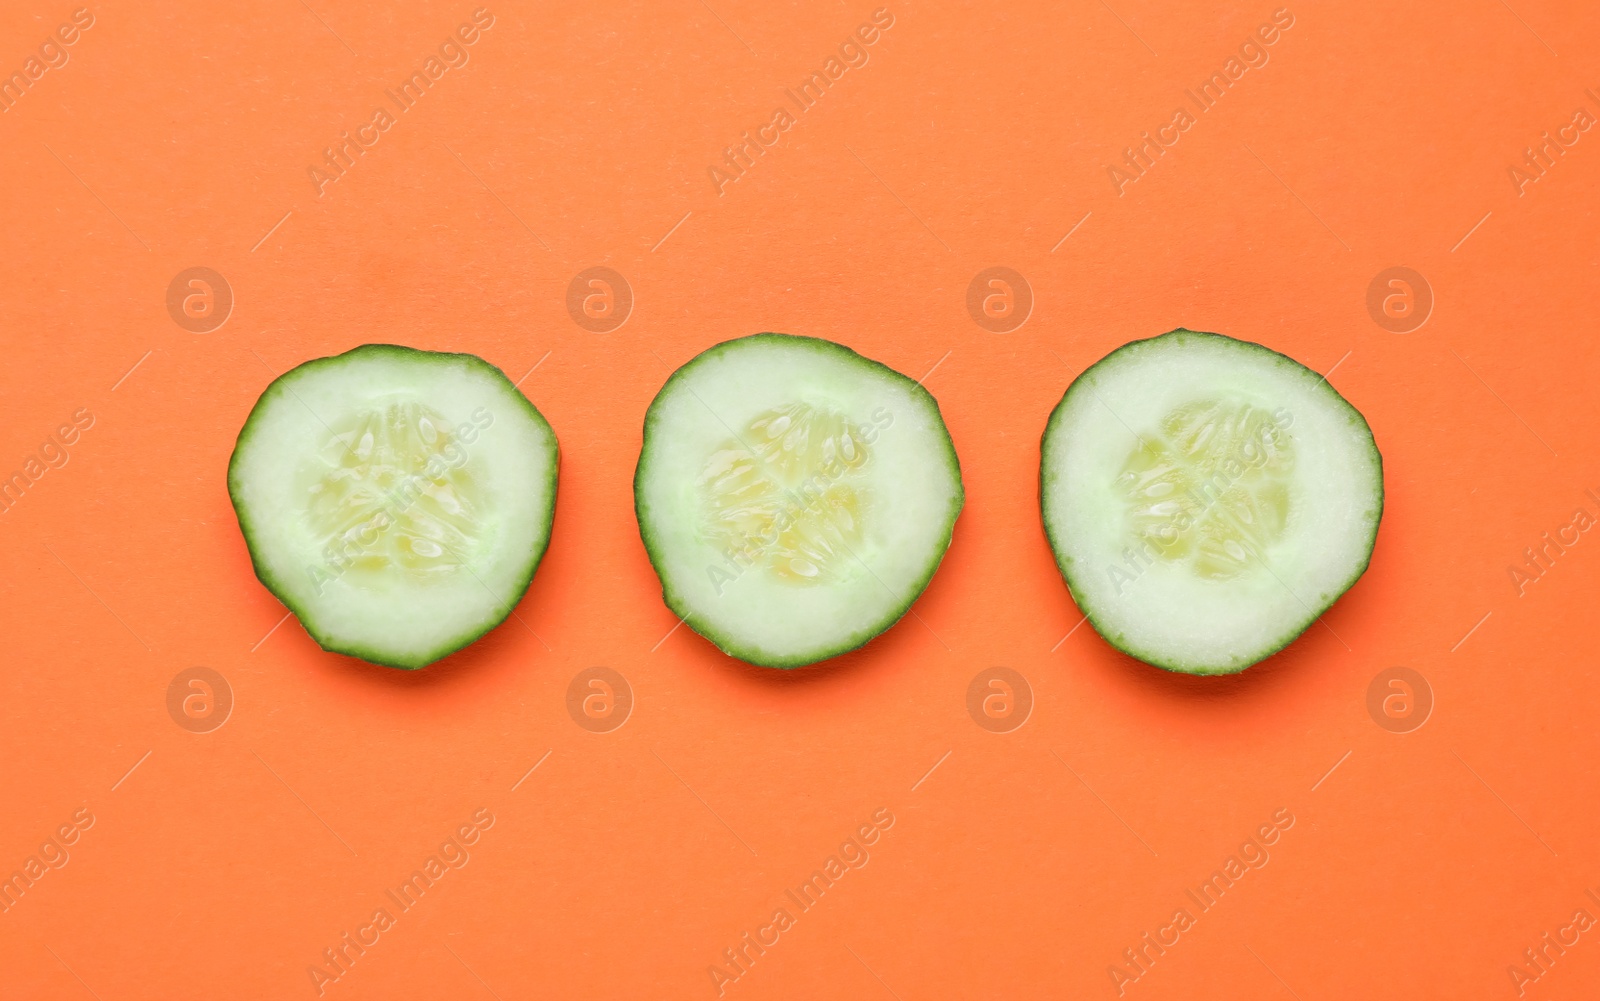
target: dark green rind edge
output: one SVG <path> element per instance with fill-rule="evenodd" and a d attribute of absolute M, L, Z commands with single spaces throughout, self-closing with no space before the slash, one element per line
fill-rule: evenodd
<path fill-rule="evenodd" d="M 309 360 L 277 377 L 260 395 L 240 432 L 228 464 L 228 490 L 258 580 L 295 615 L 306 631 L 324 651 L 352 656 L 377 665 L 406 670 L 418 670 L 474 642 L 504 622 L 527 591 L 551 540 L 560 460 L 559 441 L 547 420 L 499 368 L 472 353 L 435 352 L 392 344 L 365 344 L 337 355 Z M 287 392 L 290 379 L 308 368 L 331 365 L 363 353 L 386 353 L 428 361 L 440 358 L 459 359 L 487 370 L 510 386 L 531 417 L 549 431 L 556 448 L 548 478 L 552 501 L 545 521 L 544 542 L 531 555 L 525 579 L 501 615 L 482 628 L 412 657 L 396 658 L 363 646 L 342 646 L 321 635 L 311 619 L 311 613 L 291 603 L 264 568 L 255 546 L 253 523 L 246 512 L 235 476 L 235 465 L 246 442 L 259 430 L 256 425 L 270 396 L 279 388 Z"/>
<path fill-rule="evenodd" d="M 792 669 L 823 661 L 859 648 L 897 624 L 929 585 L 951 544 L 955 523 L 964 507 L 964 485 L 961 478 L 959 459 L 936 399 L 924 387 L 883 363 L 870 359 L 841 344 L 819 338 L 767 332 L 727 340 L 709 348 L 689 360 L 669 377 L 648 408 L 644 423 L 641 451 L 634 480 L 635 512 L 642 541 L 652 565 L 662 583 L 664 603 L 689 626 L 728 655 L 761 667 Z M 786 343 L 802 342 L 813 350 L 837 353 L 848 361 L 878 369 L 887 376 L 913 385 L 913 394 L 924 400 L 945 432 L 943 439 L 949 463 L 955 474 L 957 490 L 939 548 L 925 575 L 913 586 L 904 602 L 881 620 L 881 624 L 858 631 L 816 656 L 777 657 L 766 655 L 757 647 L 737 643 L 696 622 L 689 604 L 672 590 L 655 545 L 645 527 L 645 513 L 648 509 L 640 488 L 646 470 L 653 427 L 660 419 L 658 407 L 677 381 L 698 364 L 734 346 L 766 339 L 781 339 Z"/>
<path fill-rule="evenodd" d="M 1218 338 L 1273 355 L 1290 365 L 1317 374 L 1294 359 L 1261 344 L 1214 333 L 1178 328 L 1156 337 L 1132 341 L 1110 352 L 1075 378 L 1051 413 L 1041 440 L 1039 501 L 1043 528 L 1058 567 L 1077 606 L 1102 638 L 1117 650 L 1143 662 L 1174 673 L 1210 676 L 1236 674 L 1276 654 L 1294 642 L 1364 574 L 1370 563 L 1384 507 L 1383 459 L 1370 427 L 1362 414 L 1323 377 L 1320 382 L 1364 431 L 1378 468 L 1377 510 L 1372 520 L 1372 531 L 1367 541 L 1365 558 L 1345 582 L 1308 616 L 1304 622 L 1286 633 L 1283 640 L 1236 667 L 1220 668 L 1196 668 L 1141 652 L 1137 643 L 1122 635 L 1111 635 L 1081 598 L 1078 588 L 1074 586 L 1070 561 L 1063 556 L 1064 546 L 1057 529 L 1052 526 L 1045 497 L 1056 477 L 1046 465 L 1050 439 L 1074 390 L 1095 370 L 1130 348 L 1166 337 Z"/>

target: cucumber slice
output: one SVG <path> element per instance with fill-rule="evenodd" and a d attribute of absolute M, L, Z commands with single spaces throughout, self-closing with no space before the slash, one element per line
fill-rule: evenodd
<path fill-rule="evenodd" d="M 541 414 L 497 368 L 473 355 L 429 352 L 393 345 L 369 344 L 336 356 L 309 361 L 277 378 L 262 394 L 241 431 L 229 467 L 229 492 L 258 577 L 295 615 L 323 649 L 398 668 L 418 669 L 473 642 L 506 619 L 530 582 L 550 540 L 559 458 L 556 436 Z"/>
<path fill-rule="evenodd" d="M 1117 649 L 1160 668 L 1197 675 L 1240 672 L 1293 642 L 1357 580 L 1368 566 L 1383 506 L 1382 459 L 1364 417 L 1315 372 L 1263 346 L 1215 334 L 1180 330 L 1121 346 L 1074 380 L 1050 417 L 1041 445 L 1041 506 L 1045 531 L 1073 598 L 1097 631 Z"/>
<path fill-rule="evenodd" d="M 927 585 L 947 549 L 964 497 L 957 456 L 935 399 L 916 382 L 835 342 L 765 332 L 725 342 L 697 356 L 671 375 L 648 409 L 635 481 L 636 512 L 645 549 L 661 581 L 665 602 L 685 623 L 729 654 L 762 667 L 801 667 L 859 647 L 897 622 Z"/>

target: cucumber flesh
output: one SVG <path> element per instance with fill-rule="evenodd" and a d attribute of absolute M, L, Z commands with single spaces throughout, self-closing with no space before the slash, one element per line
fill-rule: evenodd
<path fill-rule="evenodd" d="M 795 668 L 857 648 L 901 619 L 931 578 L 947 548 L 964 498 L 957 456 L 934 397 L 908 377 L 827 340 L 766 333 L 724 342 L 695 357 L 671 376 L 648 409 L 635 484 L 636 511 L 643 543 L 661 580 L 665 602 L 688 625 L 730 655 L 766 667 Z"/>
<path fill-rule="evenodd" d="M 1124 345 L 1074 380 L 1050 418 L 1041 445 L 1041 506 L 1045 531 L 1073 598 L 1097 631 L 1122 652 L 1167 670 L 1199 674 L 1240 672 L 1294 641 L 1362 575 L 1369 562 L 1384 504 L 1381 457 L 1365 419 L 1324 378 L 1276 351 L 1226 336 L 1181 330 Z"/>
<path fill-rule="evenodd" d="M 428 352 L 392 345 L 366 345 L 340 355 L 306 362 L 275 380 L 260 397 L 241 431 L 229 468 L 229 490 L 257 575 L 324 649 L 399 668 L 417 669 L 467 645 L 503 621 L 525 591 L 548 545 L 560 458 L 555 435 L 541 414 L 496 367 L 472 355 Z"/>

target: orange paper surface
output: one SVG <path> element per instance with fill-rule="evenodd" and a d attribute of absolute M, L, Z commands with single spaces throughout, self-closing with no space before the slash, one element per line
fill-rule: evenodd
<path fill-rule="evenodd" d="M 1600 592 L 1600 435 L 1593 415 L 1600 10 L 1581 3 L 1028 4 L 674 3 L 106 3 L 83 9 L 31 0 L 0 10 L 0 306 L 0 473 L 14 474 L 0 520 L 0 858 L 2 995 L 19 998 L 1300 998 L 1587 998 L 1600 988 L 1600 876 L 1594 611 Z M 1181 326 L 1262 342 L 1323 373 L 1368 418 L 1384 456 L 1387 504 L 1370 571 L 1304 638 L 1236 678 L 1175 677 L 1117 654 L 1080 620 L 1039 528 L 1037 450 L 1046 417 L 1074 376 L 1117 345 Z M 765 329 L 830 338 L 927 382 L 959 449 L 967 501 L 945 562 L 907 619 L 860 651 L 790 674 L 732 662 L 666 610 L 633 521 L 631 482 L 646 406 L 672 370 L 715 342 Z M 288 367 L 374 340 L 478 354 L 507 371 L 554 425 L 564 454 L 552 545 L 514 620 L 428 670 L 407 674 L 322 652 L 254 577 L 224 484 L 232 442 L 261 390 Z"/>

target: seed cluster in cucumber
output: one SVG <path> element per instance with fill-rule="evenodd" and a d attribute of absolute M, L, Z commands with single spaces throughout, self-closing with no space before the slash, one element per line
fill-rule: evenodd
<path fill-rule="evenodd" d="M 391 345 L 366 345 L 340 355 L 306 362 L 275 380 L 262 395 L 243 426 L 229 468 L 229 490 L 257 575 L 324 649 L 395 667 L 417 669 L 467 645 L 503 621 L 526 590 L 550 540 L 559 456 L 555 434 L 539 412 L 498 369 L 473 355 L 429 352 Z"/>
<path fill-rule="evenodd" d="M 1241 671 L 1293 642 L 1361 576 L 1369 562 L 1383 505 L 1382 460 L 1365 419 L 1322 376 L 1262 345 L 1182 329 L 1120 347 L 1074 380 L 1049 420 L 1041 446 L 1041 507 L 1046 534 L 1074 599 L 1093 626 L 1116 648 L 1153 665 L 1184 673 L 1221 674 Z"/>
<path fill-rule="evenodd" d="M 690 360 L 668 380 L 648 410 L 634 490 L 640 532 L 670 609 L 728 654 L 762 666 L 795 668 L 857 648 L 896 623 L 926 586 L 948 547 L 964 495 L 954 448 L 934 398 L 914 380 L 830 341 L 778 334 L 759 334 L 719 344 Z"/>

